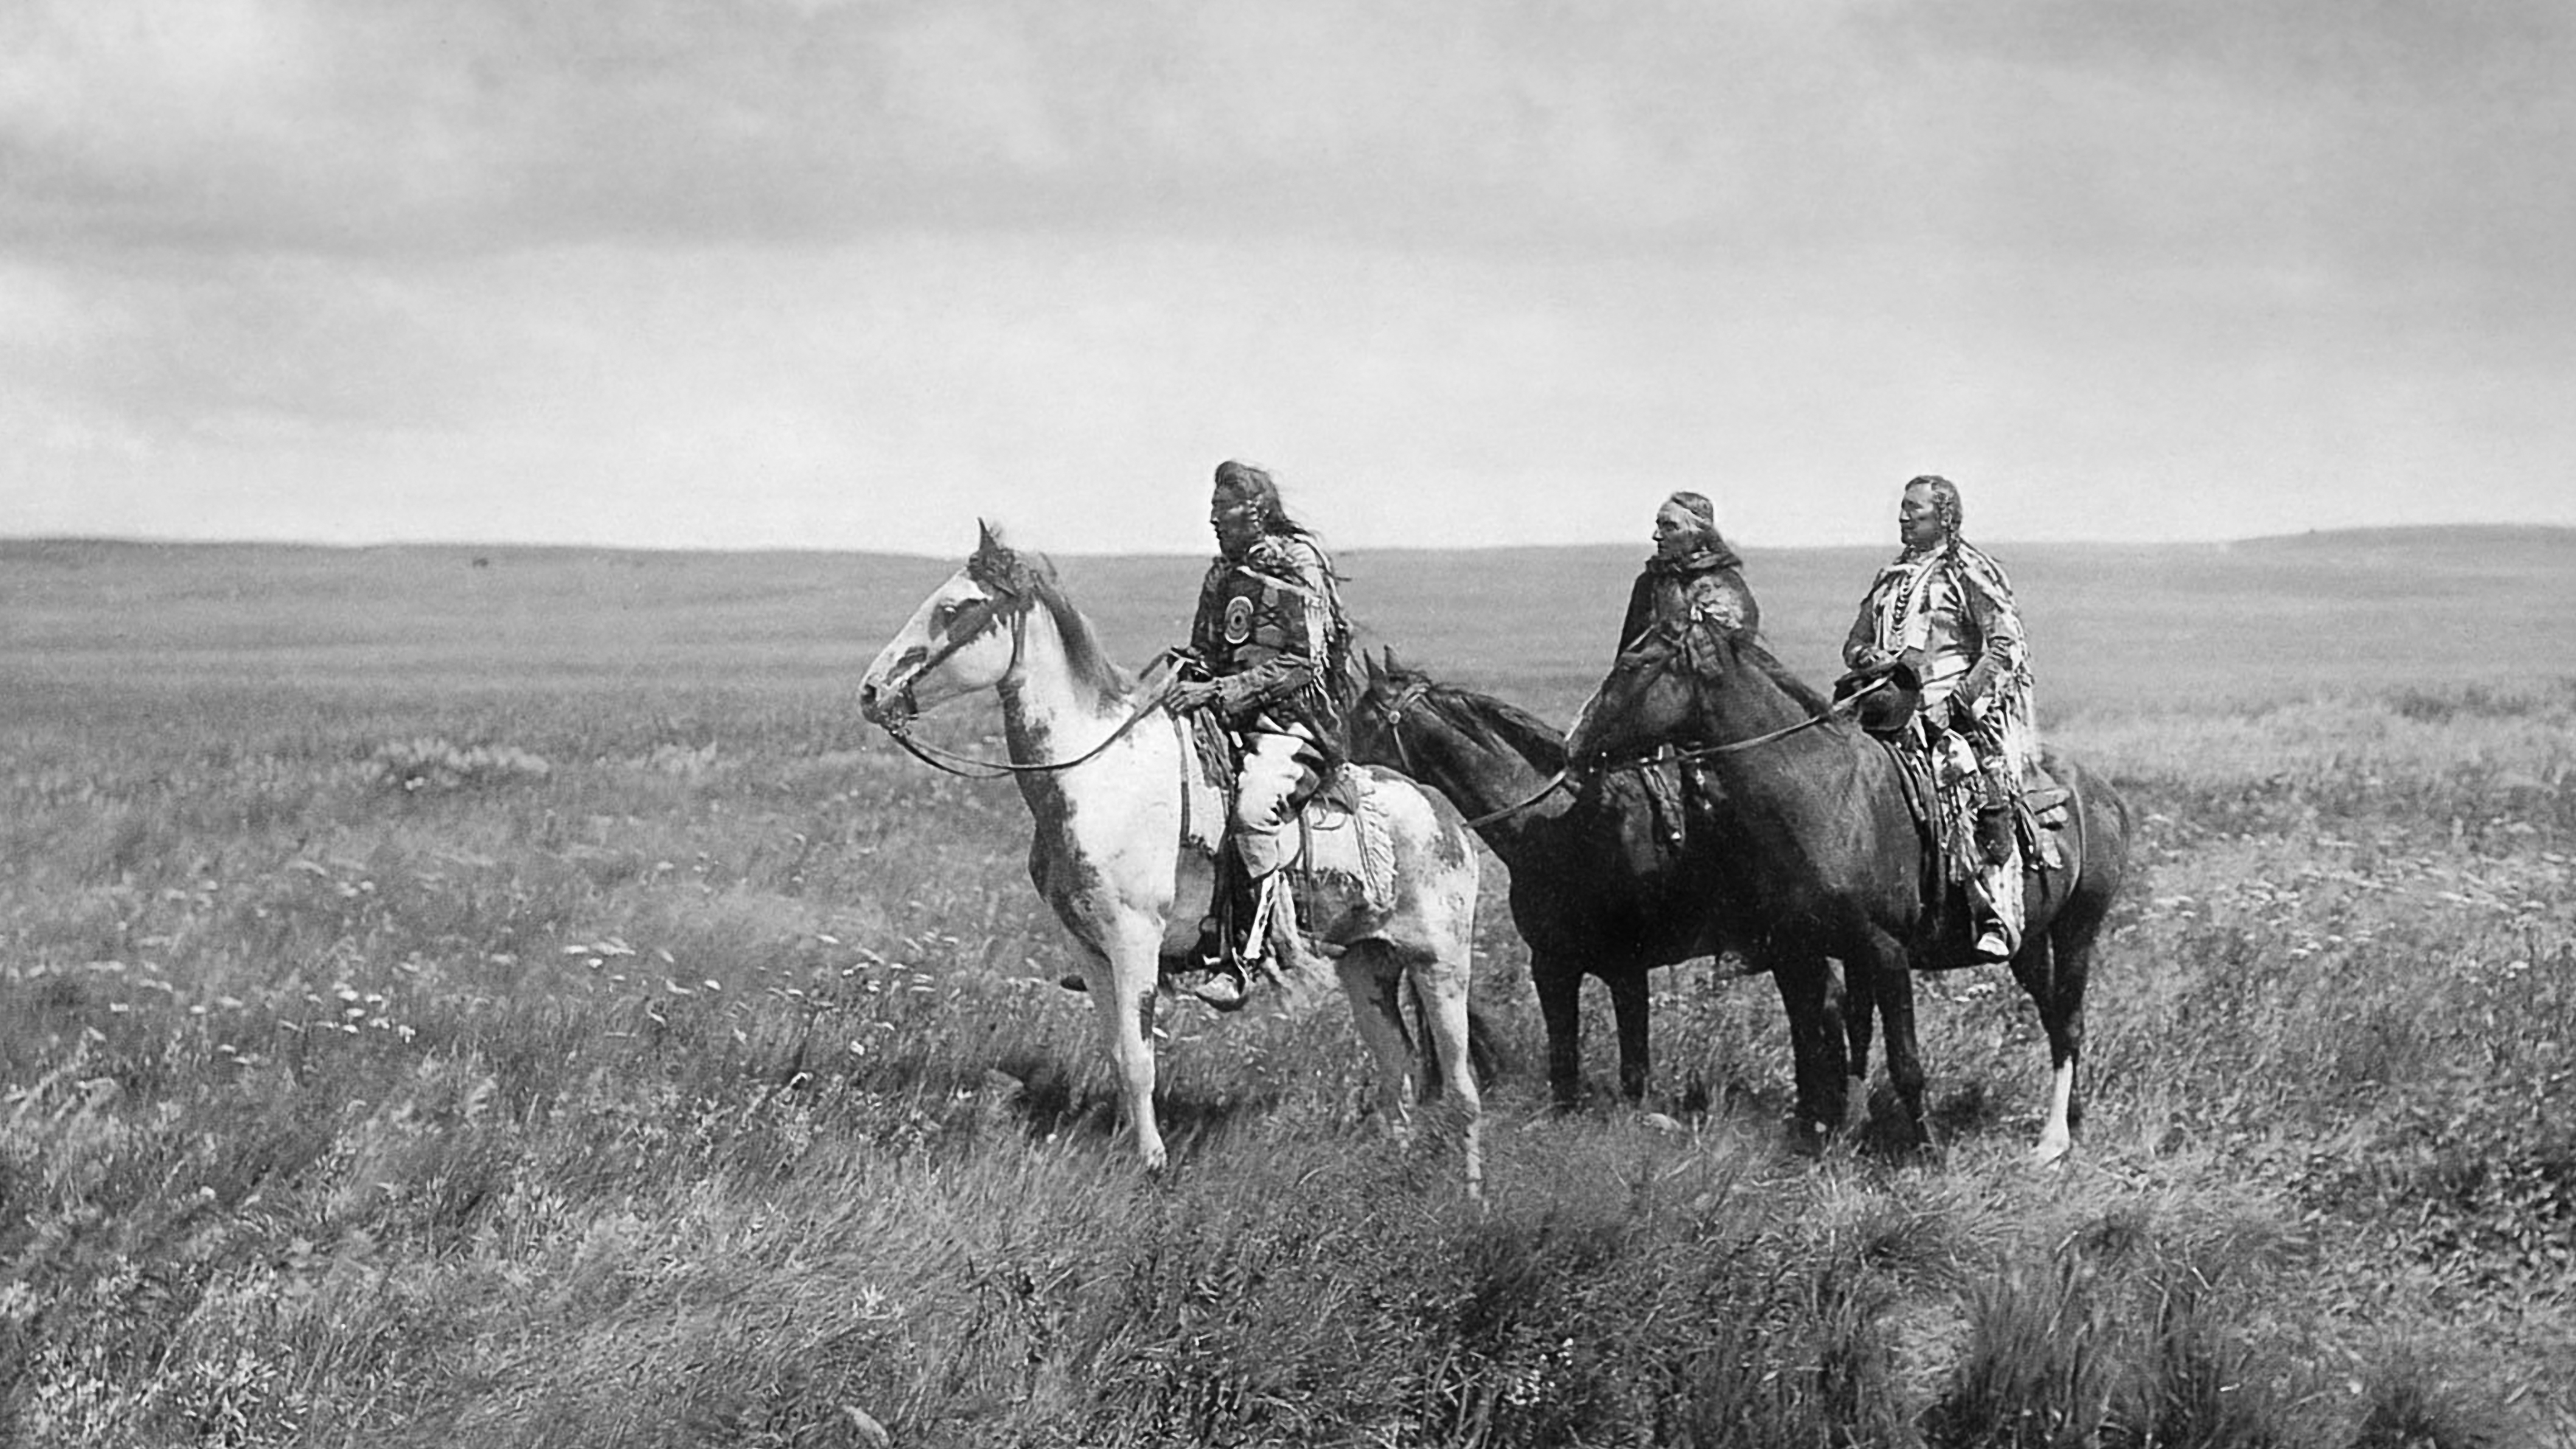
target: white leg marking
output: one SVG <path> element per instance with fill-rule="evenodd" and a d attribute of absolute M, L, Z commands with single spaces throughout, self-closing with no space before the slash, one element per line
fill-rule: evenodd
<path fill-rule="evenodd" d="M 2076 1064 L 2071 1060 L 2055 1067 L 2052 1072 L 2050 1102 L 2046 1124 L 2032 1155 L 2034 1165 L 2046 1166 L 2058 1162 L 2071 1150 L 2072 1142 L 2069 1119 Z"/>

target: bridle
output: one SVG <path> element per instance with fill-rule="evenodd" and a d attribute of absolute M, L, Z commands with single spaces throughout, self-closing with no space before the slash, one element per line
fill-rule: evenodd
<path fill-rule="evenodd" d="M 1432 687 L 1430 681 L 1417 679 L 1409 683 L 1392 698 L 1376 707 L 1394 744 L 1399 768 L 1410 777 L 1421 778 L 1412 760 L 1402 729 L 1402 715 L 1428 695 Z M 1469 829 L 1478 829 L 1530 809 L 1568 782 L 1568 771 L 1560 769 L 1528 797 L 1494 811 L 1464 820 L 1463 825 Z"/>
<path fill-rule="evenodd" d="M 1078 756 L 1066 760 L 1029 763 L 972 757 L 913 739 L 910 729 L 919 712 L 909 682 L 896 693 L 902 713 L 878 722 L 898 745 L 928 766 L 964 779 L 991 779 L 1066 771 L 1096 759 L 1166 704 L 1171 678 L 1166 676 L 1108 736 Z M 1027 615 L 1034 598 L 1029 592 L 979 580 L 991 593 L 960 609 L 945 627 L 942 645 L 909 671 L 910 679 L 921 679 L 1001 623 L 1011 630 L 1012 656 L 1006 674 L 1017 671 L 1025 656 Z M 1171 656 L 1168 650 L 1155 661 L 1158 666 Z"/>

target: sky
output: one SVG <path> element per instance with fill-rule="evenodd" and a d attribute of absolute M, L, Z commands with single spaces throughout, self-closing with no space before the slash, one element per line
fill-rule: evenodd
<path fill-rule="evenodd" d="M 2197 541 L 2346 527 L 2576 519 L 2576 9 L 2559 0 L 1745 0 L 1261 0 L 367 0 L 7 0 L 0 39 L 0 535 L 885 550 L 956 557 L 988 517 L 1022 545 L 1067 552 L 1206 552 L 1208 475 L 1230 456 L 1271 468 L 1295 513 L 1339 548 L 1637 542 L 1671 489 L 1709 493 L 1731 539 L 1750 548 L 1892 542 L 1896 495 L 1914 473 L 1953 477 L 1979 540 Z"/>

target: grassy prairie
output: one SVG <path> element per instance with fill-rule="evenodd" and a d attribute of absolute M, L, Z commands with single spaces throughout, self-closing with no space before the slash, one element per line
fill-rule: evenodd
<path fill-rule="evenodd" d="M 949 563 L 836 555 L 0 543 L 0 1442 L 35 1444 L 1262 1444 L 2506 1444 L 2576 1442 L 2576 645 L 2562 626 L 2576 535 L 2474 529 L 2185 547 L 2005 547 L 2040 653 L 2043 725 L 2111 773 L 2147 821 L 2147 877 L 2096 968 L 2089 1125 L 2070 1167 L 2027 1173 L 2045 1063 L 2034 1020 L 2000 971 L 1928 979 L 1922 1022 L 1943 1149 L 1895 1161 L 1860 1141 L 1812 1164 L 1779 1153 L 1787 1052 L 1771 991 L 1678 967 L 1656 987 L 1661 1134 L 1611 1108 L 1549 1117 L 1523 953 L 1490 893 L 1477 992 L 1522 1068 L 1494 1088 L 1490 1205 L 1462 1204 L 1443 1141 L 1386 1142 L 1360 1121 L 1367 1065 L 1346 1021 L 1167 1010 L 1164 1095 L 1178 1166 L 1146 1181 L 1114 1139 L 1084 1007 L 1052 986 L 1064 947 L 1021 873 L 1026 819 L 1011 788 L 933 775 L 860 726 L 847 698 L 862 665 Z M 1348 596 L 1372 643 L 1562 719 L 1598 677 L 1637 549 L 1351 554 Z M 1876 551 L 1755 551 L 1749 565 L 1780 654 L 1822 677 Z M 1068 587 L 1130 659 L 1178 637 L 1200 563 L 1185 558 L 1061 558 Z M 991 720 L 963 705 L 928 727 L 972 748 Z M 1591 1021 L 1593 1073 L 1607 1094 L 1607 1020 Z"/>

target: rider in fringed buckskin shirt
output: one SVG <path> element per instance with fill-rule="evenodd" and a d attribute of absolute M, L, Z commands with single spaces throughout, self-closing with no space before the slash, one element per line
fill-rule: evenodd
<path fill-rule="evenodd" d="M 1210 518 L 1220 549 L 1203 580 L 1187 656 L 1203 677 L 1176 684 L 1170 699 L 1173 709 L 1213 708 L 1243 748 L 1227 853 L 1221 858 L 1218 891 L 1225 906 L 1204 921 L 1201 962 L 1210 977 L 1189 989 L 1217 1006 L 1239 1005 L 1253 969 L 1266 958 L 1285 828 L 1294 817 L 1299 787 L 1340 761 L 1348 628 L 1332 563 L 1313 535 L 1286 514 L 1274 479 L 1257 467 L 1230 460 L 1216 469 Z M 1225 940 L 1219 919 L 1230 919 L 1233 939 Z"/>
<path fill-rule="evenodd" d="M 1977 955 L 2006 960 L 2019 946 L 2023 922 L 2021 863 L 2010 811 L 2038 754 L 2026 644 L 2011 585 L 2000 566 L 1961 536 L 1963 511 L 1956 485 L 1934 474 L 1910 480 L 1898 510 L 1902 553 L 1877 573 L 1844 646 L 1845 663 L 1858 675 L 1886 674 L 1902 664 L 1920 681 L 1919 729 L 1947 781 L 1971 781 L 1980 860 L 1974 890 L 1983 915 L 1975 944 Z"/>

